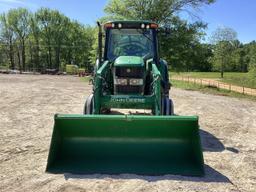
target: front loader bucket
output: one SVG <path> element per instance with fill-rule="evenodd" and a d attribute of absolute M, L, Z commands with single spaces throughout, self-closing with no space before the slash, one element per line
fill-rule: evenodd
<path fill-rule="evenodd" d="M 53 133 L 46 171 L 53 173 L 59 173 L 94 174 L 98 173 L 103 174 L 119 174 L 124 173 L 148 175 L 178 174 L 182 175 L 201 176 L 204 174 L 204 166 L 199 134 L 198 123 L 198 117 L 166 116 L 154 116 L 96 115 L 56 115 Z"/>

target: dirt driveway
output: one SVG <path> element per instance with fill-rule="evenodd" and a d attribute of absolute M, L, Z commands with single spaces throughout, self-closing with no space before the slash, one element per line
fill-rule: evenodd
<path fill-rule="evenodd" d="M 91 88 L 88 84 L 81 81 L 78 77 L 64 76 L 40 76 L 18 75 L 0 75 L 0 191 L 10 192 L 15 191 L 43 192 L 50 191 L 75 191 L 98 192 L 109 191 L 124 192 L 203 191 L 256 191 L 256 103 L 252 101 L 242 100 L 227 97 L 210 95 L 177 89 L 173 89 L 171 93 L 173 97 L 177 114 L 188 115 L 200 115 L 201 133 L 205 160 L 206 176 L 202 178 L 165 175 L 167 176 L 139 176 L 126 174 L 113 176 L 107 175 L 76 175 L 66 174 L 56 175 L 44 173 L 53 125 L 53 114 L 58 113 L 82 113 L 85 97 L 90 94 Z"/>

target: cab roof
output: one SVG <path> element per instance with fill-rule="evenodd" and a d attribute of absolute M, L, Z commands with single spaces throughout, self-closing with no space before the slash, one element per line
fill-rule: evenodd
<path fill-rule="evenodd" d="M 116 20 L 112 21 L 109 21 L 104 24 L 110 23 L 119 24 L 119 23 L 126 24 L 144 24 L 142 23 L 147 24 L 157 24 L 157 23 L 147 20 Z"/>
<path fill-rule="evenodd" d="M 118 28 L 118 26 L 121 24 L 121 27 L 119 27 L 120 28 L 143 28 L 142 26 L 143 24 L 145 29 L 148 25 L 148 28 L 156 28 L 154 29 L 158 28 L 158 24 L 154 22 L 145 20 L 114 20 L 116 21 L 111 21 L 107 22 L 103 25 L 105 29 L 108 28 Z"/>

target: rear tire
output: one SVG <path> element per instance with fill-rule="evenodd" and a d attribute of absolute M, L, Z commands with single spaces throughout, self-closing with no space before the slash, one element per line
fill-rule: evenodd
<path fill-rule="evenodd" d="M 162 115 L 166 116 L 173 115 L 174 115 L 174 108 L 173 101 L 167 97 L 166 96 L 162 98 L 162 113 L 161 111 Z"/>
<path fill-rule="evenodd" d="M 85 116 L 87 114 L 93 114 L 93 105 L 94 107 L 93 100 L 93 94 L 92 94 L 88 96 L 85 103 L 84 108 L 84 112 Z"/>

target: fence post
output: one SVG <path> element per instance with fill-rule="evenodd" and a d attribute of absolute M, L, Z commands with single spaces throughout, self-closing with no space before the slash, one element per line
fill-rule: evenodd
<path fill-rule="evenodd" d="M 231 84 L 229 84 L 229 89 L 231 93 Z"/>
<path fill-rule="evenodd" d="M 243 85 L 243 94 L 245 94 L 245 89 Z"/>
<path fill-rule="evenodd" d="M 200 79 L 201 81 L 201 88 L 203 84 L 202 83 L 202 79 Z"/>

